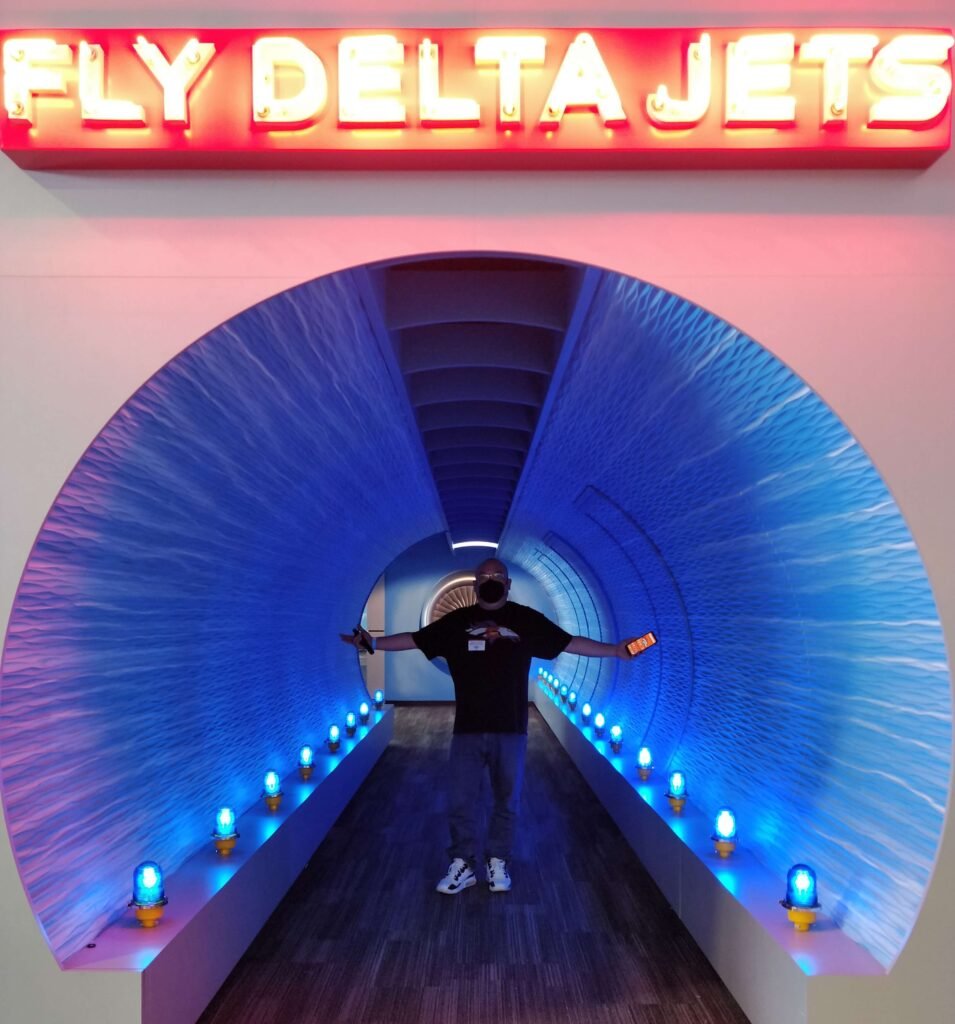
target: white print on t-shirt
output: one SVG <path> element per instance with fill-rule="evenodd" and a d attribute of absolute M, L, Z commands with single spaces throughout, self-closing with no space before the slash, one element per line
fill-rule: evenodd
<path fill-rule="evenodd" d="M 513 631 L 492 621 L 475 624 L 467 629 L 468 634 L 474 637 L 483 637 L 490 645 L 499 639 L 505 639 L 515 642 L 520 642 L 520 636 Z M 469 642 L 469 650 L 477 649 L 472 647 Z"/>

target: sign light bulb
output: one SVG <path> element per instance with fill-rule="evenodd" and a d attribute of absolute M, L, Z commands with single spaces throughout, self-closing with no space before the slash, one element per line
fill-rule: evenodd
<path fill-rule="evenodd" d="M 277 772 L 273 770 L 270 770 L 265 773 L 263 788 L 266 795 L 272 797 L 279 795 L 281 790 L 281 783 L 280 778 Z"/>
<path fill-rule="evenodd" d="M 102 46 L 89 44 L 82 40 L 79 45 L 79 78 L 78 87 L 81 115 L 84 122 L 93 126 L 126 125 L 145 125 L 145 112 L 143 107 L 131 101 L 117 98 L 105 98 L 106 67 L 105 53 Z"/>
<path fill-rule="evenodd" d="M 168 902 L 165 896 L 163 873 L 159 864 L 153 861 L 146 861 L 138 865 L 133 871 L 133 889 L 132 898 L 128 905 L 134 908 L 136 916 L 141 926 L 149 928 L 157 924 L 162 916 L 164 907 Z"/>
<path fill-rule="evenodd" d="M 799 47 L 799 64 L 821 64 L 823 85 L 821 123 L 825 126 L 839 127 L 846 123 L 848 115 L 849 72 L 851 64 L 868 63 L 879 41 L 877 35 L 858 33 L 824 33 L 813 36 Z"/>
<path fill-rule="evenodd" d="M 627 123 L 627 116 L 621 103 L 619 95 L 594 39 L 589 33 L 579 33 L 569 46 L 546 101 L 540 120 L 540 127 L 552 129 L 558 128 L 568 108 L 596 108 L 603 125 L 608 127 Z"/>
<path fill-rule="evenodd" d="M 946 67 L 939 66 L 948 61 L 948 53 L 955 41 L 951 35 L 931 35 L 907 34 L 898 36 L 882 47 L 872 62 L 870 69 L 871 82 L 878 88 L 890 94 L 878 100 L 870 107 L 868 121 L 870 127 L 918 126 L 934 119 L 945 109 L 952 91 L 951 75 Z"/>
<path fill-rule="evenodd" d="M 404 46 L 392 35 L 345 36 L 339 43 L 339 122 L 340 126 L 365 127 L 405 126 L 407 120 L 405 107 L 400 98 L 401 88 L 401 69 L 404 63 Z"/>
<path fill-rule="evenodd" d="M 47 38 L 17 38 L 3 41 L 4 102 L 8 117 L 14 121 L 34 125 L 34 110 L 33 95 L 66 95 L 67 89 L 65 77 L 57 68 L 71 66 L 73 58 L 71 47 Z"/>
<path fill-rule="evenodd" d="M 419 45 L 419 115 L 421 124 L 425 126 L 459 126 L 476 125 L 480 123 L 480 106 L 475 100 L 467 98 L 449 98 L 440 96 L 439 46 L 426 37 Z"/>
<path fill-rule="evenodd" d="M 188 93 L 214 57 L 216 49 L 213 43 L 202 43 L 196 38 L 190 38 L 171 63 L 159 47 L 140 35 L 133 47 L 143 63 L 162 88 L 164 105 L 164 121 L 168 124 L 189 125 L 189 116 L 187 102 Z"/>
<path fill-rule="evenodd" d="M 362 701 L 359 706 L 359 712 L 358 710 L 359 719 L 362 724 L 367 724 L 370 714 L 370 709 L 369 705 L 366 701 Z"/>
<path fill-rule="evenodd" d="M 252 45 L 252 113 L 253 123 L 265 126 L 290 127 L 305 125 L 317 119 L 324 111 L 328 98 L 327 75 L 324 65 L 318 55 L 297 38 L 280 36 L 268 36 L 257 39 Z M 301 78 L 301 86 L 295 95 L 278 97 L 277 87 L 281 71 L 292 71 Z"/>
<path fill-rule="evenodd" d="M 795 123 L 796 101 L 793 96 L 785 94 L 791 85 L 791 66 L 795 49 L 795 36 L 791 33 L 773 33 L 746 36 L 726 46 L 726 113 L 725 122 L 726 126 L 767 125 L 789 126 Z"/>
<path fill-rule="evenodd" d="M 314 757 L 314 751 L 312 747 L 306 744 L 301 747 L 299 754 L 299 767 L 310 767 L 313 765 Z"/>
<path fill-rule="evenodd" d="M 687 99 L 672 99 L 665 84 L 661 84 L 646 100 L 646 112 L 651 123 L 662 128 L 683 128 L 691 126 L 701 121 L 708 111 L 711 103 L 711 38 L 709 33 L 702 33 L 698 42 L 689 44 L 687 51 Z"/>
<path fill-rule="evenodd" d="M 475 42 L 475 65 L 479 67 L 498 66 L 499 87 L 498 123 L 503 126 L 520 124 L 522 120 L 521 99 L 521 66 L 542 66 L 545 58 L 546 40 L 544 36 L 482 36 Z"/>

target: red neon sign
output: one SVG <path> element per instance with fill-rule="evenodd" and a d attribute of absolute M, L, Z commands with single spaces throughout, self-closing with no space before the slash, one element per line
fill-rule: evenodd
<path fill-rule="evenodd" d="M 3 55 L 3 112 L 0 116 L 0 148 L 23 167 L 521 167 L 922 166 L 950 147 L 953 36 L 945 29 L 684 29 L 413 30 L 25 30 L 0 32 Z"/>

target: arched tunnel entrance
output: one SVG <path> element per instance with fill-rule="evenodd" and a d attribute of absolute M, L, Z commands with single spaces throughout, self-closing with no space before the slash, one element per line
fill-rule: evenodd
<path fill-rule="evenodd" d="M 914 542 L 876 467 L 824 401 L 771 353 L 718 317 L 651 284 L 589 267 L 518 255 L 428 256 L 331 274 L 257 304 L 196 341 L 142 386 L 105 426 L 67 480 L 37 538 L 16 599 L 4 650 L 0 731 L 4 806 L 23 883 L 55 956 L 62 962 L 123 910 L 129 869 L 147 848 L 171 870 L 207 838 L 209 806 L 255 802 L 261 763 L 290 768 L 301 737 L 357 700 L 361 677 L 336 633 L 354 622 L 383 567 L 426 537 L 487 541 L 537 582 L 567 632 L 611 639 L 652 628 L 661 638 L 658 655 L 627 666 L 562 657 L 556 669 L 639 740 L 653 741 L 657 765 L 680 764 L 694 781 L 693 798 L 708 811 L 732 801 L 759 860 L 782 875 L 794 860 L 813 860 L 838 924 L 887 967 L 895 961 L 916 919 L 941 835 L 951 762 L 949 675 L 934 601 Z M 40 776 L 29 767 L 53 747 L 58 759 Z M 64 833 L 70 834 L 70 858 L 54 855 Z"/>

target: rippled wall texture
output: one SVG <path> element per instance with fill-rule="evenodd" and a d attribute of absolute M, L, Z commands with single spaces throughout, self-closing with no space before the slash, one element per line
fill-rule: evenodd
<path fill-rule="evenodd" d="M 407 403 L 373 339 L 352 277 L 338 274 L 253 307 L 196 343 L 149 381 L 106 427 L 70 476 L 40 534 L 15 603 L 3 664 L 0 718 L 3 792 L 11 835 L 23 880 L 54 952 L 63 959 L 126 907 L 135 863 L 153 857 L 170 872 L 210 836 L 215 809 L 224 802 L 243 810 L 259 797 L 264 770 L 293 771 L 302 741 L 321 742 L 328 724 L 362 699 L 355 655 L 335 635 L 353 624 L 380 569 L 409 544 L 444 527 L 417 436 L 409 427 Z"/>
<path fill-rule="evenodd" d="M 820 400 L 769 353 L 715 317 L 651 286 L 607 274 L 600 286 L 519 491 L 502 551 L 540 579 L 568 630 L 608 638 L 656 629 L 660 647 L 631 664 L 560 658 L 557 670 L 625 730 L 630 754 L 646 739 L 660 771 L 677 764 L 688 771 L 691 799 L 709 811 L 730 801 L 739 814 L 742 841 L 779 874 L 803 858 L 818 867 L 825 908 L 886 965 L 898 954 L 918 912 L 941 830 L 951 758 L 951 695 L 940 627 L 918 554 L 898 510 L 866 455 Z M 355 657 L 333 635 L 352 623 L 380 571 L 406 547 L 444 526 L 403 387 L 367 325 L 360 272 L 322 279 L 245 312 L 195 344 L 146 384 L 112 420 L 71 475 L 43 527 L 14 606 L 0 683 L 0 765 L 8 823 L 23 879 L 55 953 L 66 957 L 125 907 L 132 866 L 150 856 L 172 870 L 209 837 L 212 812 L 223 801 L 242 809 L 257 799 L 264 769 L 293 770 L 296 749 L 360 699 Z"/>
<path fill-rule="evenodd" d="M 914 923 L 933 864 L 944 816 L 951 759 L 951 691 L 943 640 L 933 599 L 913 539 L 875 468 L 842 424 L 801 380 L 749 338 L 693 305 L 643 283 L 607 274 L 598 292 L 512 513 L 504 550 L 523 561 L 552 530 L 571 542 L 588 575 L 599 580 L 621 635 L 657 630 L 660 646 L 629 665 L 603 663 L 593 704 L 624 727 L 631 756 L 642 741 L 650 744 L 658 770 L 679 766 L 688 771 L 690 798 L 710 813 L 728 801 L 738 813 L 741 841 L 781 877 L 796 860 L 816 866 L 825 909 L 887 966 L 895 959 Z"/>

